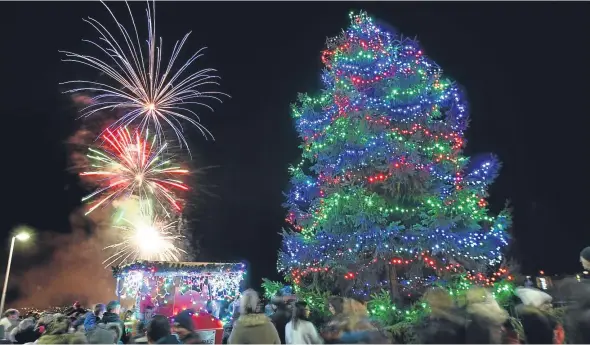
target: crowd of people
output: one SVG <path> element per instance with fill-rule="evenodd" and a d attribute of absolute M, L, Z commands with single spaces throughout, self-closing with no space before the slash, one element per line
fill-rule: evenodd
<path fill-rule="evenodd" d="M 423 296 L 430 310 L 428 316 L 412 327 L 416 342 L 426 344 L 590 344 L 590 284 L 573 282 L 564 285 L 570 302 L 559 318 L 552 310 L 552 297 L 543 291 L 530 287 L 519 287 L 514 292 L 520 303 L 509 312 L 500 306 L 490 292 L 483 288 L 476 287 L 469 289 L 460 301 L 446 290 L 438 288 L 432 289 Z M 78 301 L 62 313 L 29 313 L 22 318 L 17 309 L 7 309 L 0 320 L 0 344 L 193 344 L 206 343 L 195 329 L 193 310 L 185 310 L 171 318 L 151 313 L 151 307 L 130 331 L 126 323 L 132 316 L 133 312 L 129 310 L 122 314 L 120 302 L 112 301 L 107 304 L 97 304 L 90 310 L 85 310 Z M 246 290 L 229 308 L 233 316 L 223 342 L 230 344 L 348 344 L 360 343 L 371 344 L 402 342 L 372 322 L 365 303 L 356 299 L 333 296 L 328 299 L 327 306 L 331 316 L 326 320 L 311 322 L 309 308 L 306 302 L 291 298 L 279 298 L 262 309 L 258 294 L 253 290 Z M 580 260 L 585 269 L 590 269 L 590 246 L 581 253 Z"/>
<path fill-rule="evenodd" d="M 85 309 L 77 302 L 63 313 L 30 313 L 21 319 L 19 311 L 15 309 L 6 310 L 3 317 L 0 321 L 0 344 L 142 344 L 171 344 L 190 343 L 193 332 L 193 325 L 188 312 L 184 312 L 175 317 L 174 331 L 177 335 L 172 335 L 173 328 L 167 317 L 160 315 L 155 315 L 147 322 L 137 322 L 137 330 L 133 334 L 126 329 L 125 319 L 131 316 L 131 312 L 125 312 L 121 318 L 121 304 L 116 301 L 112 301 L 107 304 L 96 304 L 93 309 L 89 311 Z"/>
<path fill-rule="evenodd" d="M 477 287 L 468 290 L 461 303 L 444 289 L 432 289 L 423 296 L 431 310 L 427 318 L 414 326 L 417 342 L 427 344 L 561 344 L 568 343 L 575 344 L 590 343 L 590 285 L 582 283 L 573 283 L 568 286 L 571 303 L 562 317 L 556 318 L 551 311 L 552 297 L 543 291 L 528 287 L 517 288 L 515 293 L 521 301 L 514 310 L 522 328 L 520 332 L 515 329 L 508 312 L 499 305 L 488 290 Z M 36 315 L 27 315 L 21 319 L 18 310 L 8 309 L 0 321 L 0 343 L 11 344 L 194 344 L 204 343 L 195 329 L 192 310 L 185 310 L 172 318 L 157 314 L 136 323 L 134 331 L 127 330 L 124 322 L 129 313 L 120 314 L 122 308 L 116 300 L 105 304 L 97 304 L 89 312 L 76 303 L 65 313 L 44 313 Z M 327 302 L 332 316 L 324 322 L 310 322 L 310 310 L 305 301 L 289 300 L 274 301 L 272 308 L 261 308 L 258 294 L 253 290 L 245 290 L 238 302 L 229 333 L 224 342 L 231 344 L 346 344 L 363 343 L 367 344 L 396 343 L 396 340 L 371 320 L 365 304 L 358 300 L 336 296 L 330 297 Z"/>

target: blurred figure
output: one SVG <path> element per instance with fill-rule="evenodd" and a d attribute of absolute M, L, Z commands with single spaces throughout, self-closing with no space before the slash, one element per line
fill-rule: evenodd
<path fill-rule="evenodd" d="M 580 261 L 582 265 L 585 270 L 590 270 L 590 246 L 583 249 L 580 254 Z"/>
<path fill-rule="evenodd" d="M 424 300 L 430 307 L 431 313 L 421 326 L 417 332 L 421 343 L 428 344 L 452 344 L 465 343 L 465 328 L 466 322 L 465 315 L 455 305 L 454 301 L 451 296 L 446 290 L 437 288 L 426 292 L 424 296 Z"/>
<path fill-rule="evenodd" d="M 79 301 L 75 301 L 71 307 L 66 311 L 65 315 L 72 318 L 77 319 L 80 315 L 85 315 L 87 311 L 83 308 L 82 307 L 80 302 Z"/>
<path fill-rule="evenodd" d="M 286 344 L 321 344 L 323 342 L 314 325 L 308 321 L 310 310 L 305 302 L 301 301 L 295 303 L 292 318 L 292 320 L 286 324 L 285 333 Z"/>
<path fill-rule="evenodd" d="M 110 328 L 105 324 L 98 324 L 85 334 L 89 344 L 117 344 L 120 336 L 119 332 L 111 326 Z M 116 324 L 114 327 L 117 328 Z"/>
<path fill-rule="evenodd" d="M 551 307 L 552 297 L 543 291 L 533 288 L 521 288 L 515 289 L 515 295 L 521 299 L 522 303 L 515 308 L 524 330 L 525 342 L 528 344 L 559 344 L 563 343 L 563 329 L 547 312 Z"/>
<path fill-rule="evenodd" d="M 292 312 L 289 308 L 287 303 L 280 296 L 271 301 L 275 307 L 275 311 L 270 318 L 276 329 L 279 335 L 280 340 L 282 344 L 286 344 L 285 331 L 286 324 L 291 321 Z"/>
<path fill-rule="evenodd" d="M 19 311 L 15 309 L 9 309 L 4 312 L 4 315 L 2 319 L 0 319 L 0 327 L 2 327 L 4 331 L 4 337 L 10 341 L 14 342 L 14 338 L 11 337 L 12 331 L 18 326 L 19 322 Z"/>
<path fill-rule="evenodd" d="M 263 314 L 256 314 L 255 311 L 259 301 L 258 295 L 255 290 L 250 289 L 245 291 L 240 299 L 240 315 L 235 323 L 228 340 L 228 344 L 282 344 L 277 330 L 269 318 Z"/>
<path fill-rule="evenodd" d="M 174 317 L 174 330 L 182 344 L 200 344 L 201 342 L 199 336 L 195 333 L 194 328 L 194 324 L 192 316 L 195 313 L 194 310 L 189 309 L 183 311 Z"/>
<path fill-rule="evenodd" d="M 570 297 L 571 305 L 566 309 L 566 313 L 564 319 L 564 326 L 567 337 L 570 344 L 590 344 L 590 285 L 586 284 L 582 284 L 575 281 L 567 282 Z"/>
<path fill-rule="evenodd" d="M 130 341 L 131 344 L 146 344 L 148 343 L 146 333 L 146 323 L 142 321 L 139 321 L 136 326 L 136 330 L 135 335 Z"/>
<path fill-rule="evenodd" d="M 41 335 L 35 330 L 35 321 L 33 317 L 27 318 L 21 321 L 17 327 L 13 329 L 12 334 L 12 338 L 14 339 L 14 343 L 19 344 L 31 343 L 36 341 Z"/>
<path fill-rule="evenodd" d="M 331 296 L 328 300 L 328 308 L 330 312 L 333 316 L 336 315 L 341 314 L 343 311 L 344 298 L 337 296 Z"/>
<path fill-rule="evenodd" d="M 54 314 L 52 319 L 46 326 L 44 334 L 37 340 L 37 344 L 87 344 L 88 342 L 85 335 L 80 333 L 68 333 L 70 325 L 69 317 L 62 314 Z"/>
<path fill-rule="evenodd" d="M 93 311 L 87 313 L 84 320 L 83 324 L 84 328 L 85 331 L 88 332 L 95 328 L 98 323 L 100 323 L 101 319 L 106 311 L 106 308 L 104 304 L 96 304 Z"/>
<path fill-rule="evenodd" d="M 169 321 L 165 316 L 161 315 L 155 315 L 147 326 L 147 332 L 146 330 L 147 339 L 149 344 L 180 344 L 180 343 L 177 337 L 171 334 L 171 329 Z"/>
<path fill-rule="evenodd" d="M 128 337 L 125 330 L 125 326 L 119 315 L 121 307 L 119 301 L 112 301 L 107 304 L 106 309 L 99 323 L 107 325 L 107 329 L 113 325 L 117 325 L 120 330 L 119 333 L 120 337 L 117 341 L 121 341 L 124 343 L 128 343 Z"/>
<path fill-rule="evenodd" d="M 503 339 L 503 325 L 508 319 L 508 313 L 498 304 L 490 293 L 485 288 L 475 287 L 467 291 L 466 296 L 466 306 L 465 310 L 467 314 L 468 321 L 466 329 L 466 343 L 477 344 L 501 344 Z"/>
<path fill-rule="evenodd" d="M 335 315 L 333 319 L 329 322 L 326 332 L 322 335 L 326 343 L 333 343 L 346 344 L 363 343 L 378 344 L 387 342 L 387 339 L 382 335 L 378 329 L 371 324 L 366 306 L 358 301 L 348 298 L 342 298 L 342 312 Z M 336 312 L 336 306 L 333 306 Z"/>

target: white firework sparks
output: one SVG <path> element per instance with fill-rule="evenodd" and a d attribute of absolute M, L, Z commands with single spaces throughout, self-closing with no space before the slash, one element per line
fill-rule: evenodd
<path fill-rule="evenodd" d="M 137 28 L 129 5 L 126 3 L 132 22 L 135 33 L 134 39 L 115 16 L 105 3 L 101 1 L 105 6 L 116 23 L 122 37 L 121 43 L 99 22 L 93 18 L 83 19 L 99 33 L 100 38 L 99 43 L 88 40 L 84 41 L 93 45 L 109 57 L 110 64 L 94 56 L 61 51 L 67 57 L 62 61 L 71 61 L 89 66 L 109 77 L 111 84 L 81 80 L 68 81 L 60 84 L 78 84 L 82 86 L 66 91 L 66 93 L 87 92 L 93 94 L 90 105 L 82 109 L 81 117 L 88 117 L 102 110 L 122 109 L 123 114 L 110 128 L 111 130 L 139 122 L 139 127 L 144 129 L 153 124 L 158 137 L 163 136 L 165 126 L 170 127 L 181 142 L 188 148 L 187 142 L 182 133 L 181 121 L 185 121 L 197 127 L 205 137 L 213 135 L 200 123 L 198 115 L 187 107 L 191 105 L 201 105 L 213 111 L 212 107 L 204 103 L 204 99 L 214 99 L 221 102 L 219 95 L 229 96 L 220 92 L 199 90 L 209 84 L 219 85 L 214 74 L 215 70 L 210 68 L 204 69 L 194 73 L 185 73 L 192 63 L 202 55 L 204 48 L 199 50 L 183 65 L 173 72 L 173 67 L 180 52 L 190 33 L 186 34 L 182 40 L 176 42 L 166 69 L 162 68 L 162 38 L 157 45 L 155 26 L 155 2 L 151 10 L 148 2 L 147 10 L 148 28 L 147 55 L 142 49 Z"/>
<path fill-rule="evenodd" d="M 151 214 L 151 212 L 140 212 L 138 219 L 132 220 L 124 218 L 120 221 L 124 224 L 112 226 L 121 231 L 123 238 L 121 242 L 106 247 L 105 250 L 113 248 L 116 252 L 104 261 L 105 267 L 115 264 L 120 264 L 131 263 L 139 260 L 156 261 L 180 261 L 182 256 L 187 253 L 176 246 L 176 243 L 184 238 L 177 229 L 177 221 L 167 222 L 160 218 Z"/>

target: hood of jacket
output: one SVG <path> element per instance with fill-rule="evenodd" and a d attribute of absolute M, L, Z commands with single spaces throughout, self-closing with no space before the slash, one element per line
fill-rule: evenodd
<path fill-rule="evenodd" d="M 269 318 L 264 314 L 245 314 L 247 315 L 242 315 L 238 318 L 237 323 L 239 326 L 248 327 L 253 327 L 263 325 L 271 322 Z"/>
<path fill-rule="evenodd" d="M 37 340 L 37 344 L 89 344 L 84 334 L 78 333 L 70 333 L 64 334 L 44 335 Z"/>

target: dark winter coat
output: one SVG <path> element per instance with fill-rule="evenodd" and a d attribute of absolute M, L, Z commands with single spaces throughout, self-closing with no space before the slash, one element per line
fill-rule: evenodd
<path fill-rule="evenodd" d="M 109 324 L 113 323 L 117 323 L 121 329 L 119 341 L 123 341 L 125 344 L 127 341 L 128 335 L 127 335 L 124 322 L 121 320 L 119 315 L 115 313 L 109 312 L 105 312 L 102 318 L 99 323 Z"/>
<path fill-rule="evenodd" d="M 183 337 L 179 337 L 182 344 L 200 344 L 202 343 L 200 338 L 197 333 L 192 332 Z"/>
<path fill-rule="evenodd" d="M 181 344 L 177 337 L 174 335 L 168 335 L 164 337 L 155 342 L 155 344 Z"/>
<path fill-rule="evenodd" d="M 287 323 L 291 321 L 291 314 L 284 304 L 280 304 L 275 312 L 270 318 L 276 329 L 279 335 L 280 341 L 281 339 L 281 344 L 286 344 L 285 335 L 285 330 Z"/>
<path fill-rule="evenodd" d="M 35 330 L 32 328 L 24 330 L 22 330 L 18 331 L 14 336 L 16 344 L 23 344 L 31 342 L 35 342 L 40 336 L 39 332 Z"/>
<path fill-rule="evenodd" d="M 420 339 L 420 343 L 427 344 L 450 344 L 465 343 L 466 333 L 465 327 L 466 323 L 466 319 L 457 313 L 453 313 L 453 315 L 449 315 L 449 317 L 430 317 L 423 322 L 416 332 Z"/>

